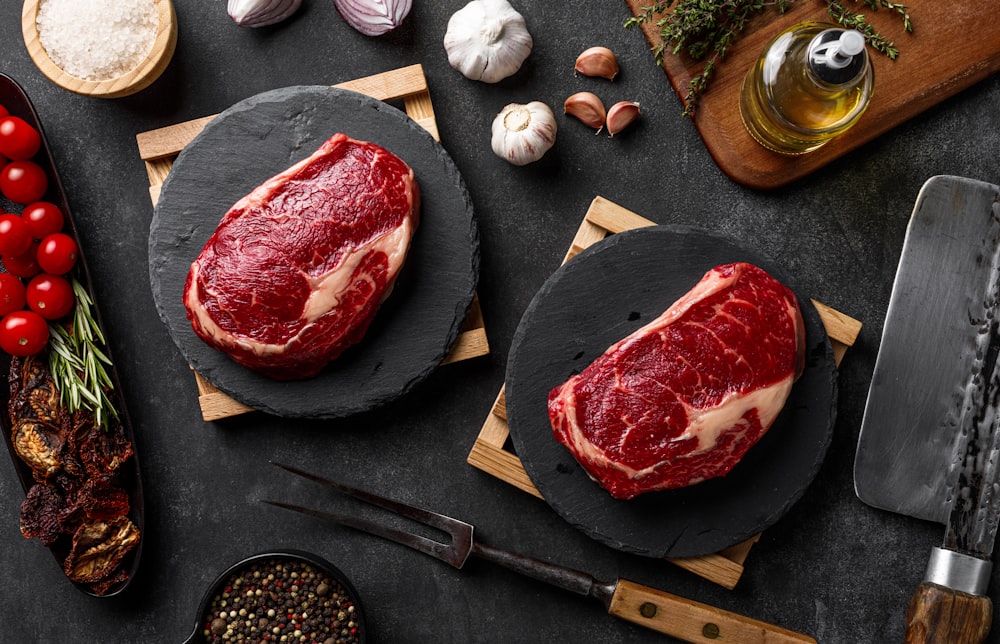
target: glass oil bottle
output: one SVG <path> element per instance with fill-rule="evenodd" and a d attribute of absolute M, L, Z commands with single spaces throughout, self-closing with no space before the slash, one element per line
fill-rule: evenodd
<path fill-rule="evenodd" d="M 831 23 L 811 21 L 798 24 L 786 30 L 773 39 L 744 79 L 740 102 L 741 117 L 749 133 L 764 147 L 783 154 L 801 154 L 814 150 L 844 132 L 856 122 L 868 106 L 873 88 L 873 69 L 865 47 L 865 38 L 859 31 L 841 28 Z"/>

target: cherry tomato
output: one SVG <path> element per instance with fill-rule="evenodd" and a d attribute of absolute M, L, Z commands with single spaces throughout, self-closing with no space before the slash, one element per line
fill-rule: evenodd
<path fill-rule="evenodd" d="M 51 274 L 60 275 L 67 273 L 73 268 L 77 257 L 77 246 L 72 237 L 63 233 L 55 233 L 45 237 L 39 244 L 37 254 L 37 261 L 42 270 Z"/>
<path fill-rule="evenodd" d="M 41 140 L 39 132 L 28 123 L 19 117 L 8 115 L 0 118 L 0 153 L 13 160 L 27 160 L 34 156 L 40 148 Z"/>
<path fill-rule="evenodd" d="M 26 303 L 26 290 L 21 280 L 17 277 L 9 273 L 0 273 L 0 317 L 14 311 L 22 309 Z"/>
<path fill-rule="evenodd" d="M 47 321 L 36 313 L 29 310 L 22 310 L 9 313 L 0 320 L 0 348 L 11 355 L 24 356 L 36 354 L 46 346 L 49 336 L 49 331 Z"/>
<path fill-rule="evenodd" d="M 0 192 L 10 200 L 23 205 L 41 200 L 47 190 L 48 180 L 43 169 L 34 162 L 20 160 L 10 162 L 0 170 Z"/>
<path fill-rule="evenodd" d="M 19 215 L 9 214 L 0 214 L 0 254 L 11 255 L 18 255 L 27 251 L 31 244 L 32 236 L 29 228 Z"/>
<path fill-rule="evenodd" d="M 32 277 L 41 271 L 37 258 L 38 242 L 33 242 L 26 252 L 16 256 L 6 255 L 0 255 L 0 261 L 8 272 L 18 277 L 26 279 Z"/>
<path fill-rule="evenodd" d="M 42 239 L 48 235 L 62 231 L 64 223 L 64 216 L 59 207 L 52 203 L 40 201 L 26 206 L 22 212 L 21 217 L 35 239 Z"/>
<path fill-rule="evenodd" d="M 1 153 L 0 154 L 0 169 L 2 169 L 10 160 Z M 0 118 L 8 116 L 9 114 L 8 110 L 2 105 L 0 105 Z"/>
<path fill-rule="evenodd" d="M 73 290 L 68 280 L 60 276 L 43 273 L 32 278 L 26 289 L 27 306 L 47 320 L 56 320 L 65 316 L 72 310 L 75 300 Z"/>

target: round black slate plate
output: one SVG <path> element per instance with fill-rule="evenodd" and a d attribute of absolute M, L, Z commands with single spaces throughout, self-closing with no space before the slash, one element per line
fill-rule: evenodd
<path fill-rule="evenodd" d="M 471 304 L 478 277 L 478 234 L 470 199 L 461 176 L 446 152 L 425 130 L 389 104 L 352 92 L 319 86 L 298 86 L 269 91 L 240 102 L 213 119 L 176 159 L 154 210 L 149 239 L 150 276 L 153 296 L 160 316 L 187 361 L 204 377 L 233 398 L 260 410 L 286 417 L 336 418 L 371 409 L 405 394 L 438 366 L 452 345 Z M 406 262 L 388 299 L 383 303 L 363 341 L 346 352 L 314 379 L 280 383 L 246 369 L 203 342 L 191 329 L 181 299 L 188 269 L 231 205 L 267 179 L 313 153 L 323 141 L 338 132 L 381 145 L 407 162 L 414 170 L 421 192 L 421 219 Z"/>
<path fill-rule="evenodd" d="M 794 284 L 775 262 L 742 248 L 730 239 L 692 228 L 660 226 L 619 233 L 587 249 L 555 272 L 546 282 L 525 311 L 512 342 L 505 383 L 507 417 L 514 448 L 537 489 L 558 514 L 591 537 L 613 548 L 653 557 L 685 557 L 713 553 L 752 537 L 778 520 L 802 494 L 817 473 L 830 441 L 836 412 L 836 370 L 832 350 L 822 322 L 808 298 L 797 292 L 807 329 L 806 368 L 774 426 L 727 476 L 682 489 L 648 493 L 628 501 L 616 500 L 589 477 L 571 454 L 553 438 L 547 414 L 548 391 L 584 368 L 614 343 L 655 318 L 697 283 L 705 272 L 717 265 L 737 261 L 754 262 L 794 290 Z"/>

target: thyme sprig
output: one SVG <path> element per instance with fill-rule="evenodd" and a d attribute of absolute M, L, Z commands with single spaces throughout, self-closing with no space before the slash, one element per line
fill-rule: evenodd
<path fill-rule="evenodd" d="M 118 412 L 110 396 L 114 386 L 106 368 L 112 364 L 102 347 L 106 346 L 105 338 L 92 312 L 93 301 L 85 288 L 76 277 L 71 277 L 71 283 L 76 301 L 71 321 L 67 324 L 50 324 L 49 367 L 60 393 L 62 402 L 71 413 L 80 410 L 88 410 L 92 412 L 98 425 L 106 428 L 110 420 L 118 418 Z"/>
<path fill-rule="evenodd" d="M 773 7 L 779 14 L 786 12 L 795 0 L 656 0 L 652 5 L 641 7 L 637 14 L 625 21 L 626 28 L 652 23 L 659 29 L 662 42 L 653 48 L 657 64 L 662 65 L 664 57 L 668 52 L 674 55 L 685 53 L 695 61 L 705 61 L 701 71 L 691 78 L 685 98 L 684 116 L 694 116 L 699 98 L 707 88 L 720 62 L 725 58 L 729 47 L 744 30 L 748 21 L 755 15 Z M 857 29 L 863 33 L 869 45 L 894 61 L 899 53 L 895 45 L 875 30 L 863 14 L 848 9 L 842 0 L 819 0 L 825 3 L 831 20 L 847 28 Z M 902 18 L 905 31 L 912 32 L 912 23 L 906 5 L 888 0 L 852 0 L 855 4 L 862 2 L 874 11 L 883 8 L 897 12 Z M 666 13 L 672 6 L 674 11 Z"/>

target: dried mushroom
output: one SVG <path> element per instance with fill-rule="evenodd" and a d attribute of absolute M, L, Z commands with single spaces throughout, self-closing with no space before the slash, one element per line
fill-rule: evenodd
<path fill-rule="evenodd" d="M 61 454 L 64 446 L 64 438 L 59 428 L 33 419 L 24 419 L 17 422 L 12 431 L 12 443 L 14 450 L 21 460 L 31 468 L 34 478 L 38 481 L 44 481 L 62 469 L 63 463 Z"/>

